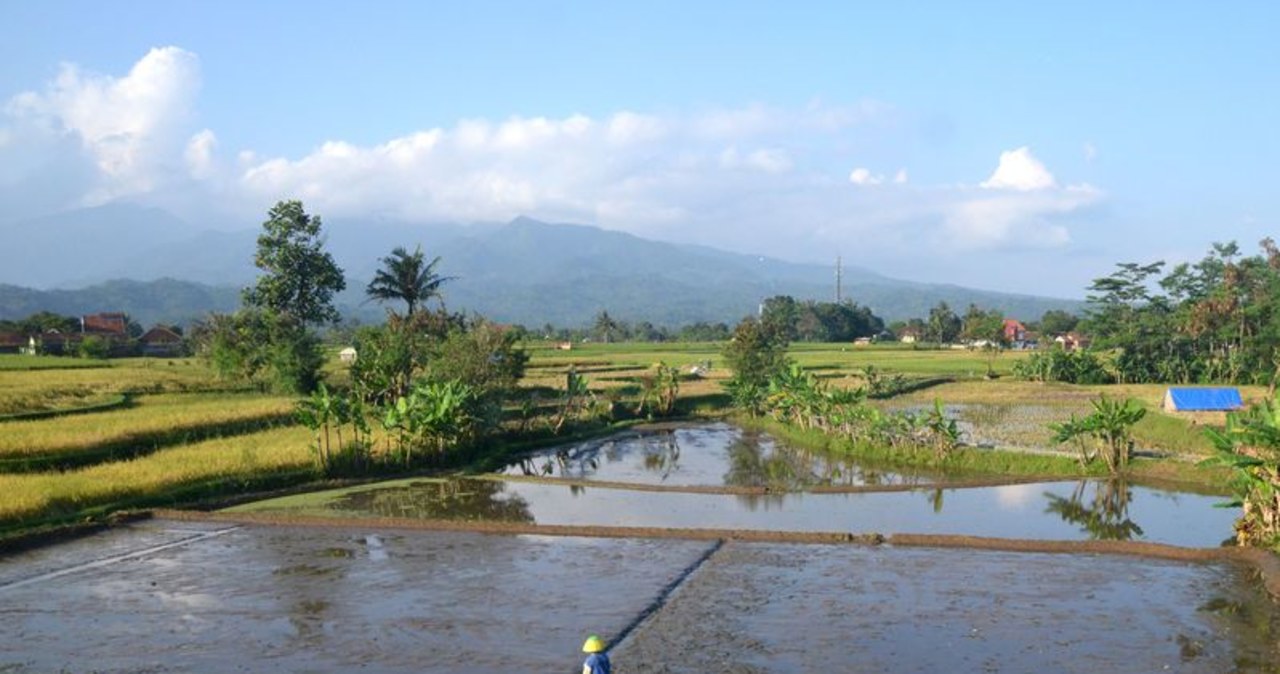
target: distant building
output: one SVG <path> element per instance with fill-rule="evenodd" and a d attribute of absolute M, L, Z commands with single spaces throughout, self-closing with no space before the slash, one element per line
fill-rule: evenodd
<path fill-rule="evenodd" d="M 1069 332 L 1055 337 L 1054 342 L 1059 345 L 1066 351 L 1070 352 L 1079 349 L 1085 349 L 1089 347 L 1092 341 L 1089 338 L 1077 332 Z"/>
<path fill-rule="evenodd" d="M 109 338 L 122 339 L 128 339 L 128 319 L 126 314 L 110 312 L 86 315 L 81 318 L 81 331 L 85 334 L 93 334 Z"/>
<path fill-rule="evenodd" d="M 28 339 L 22 334 L 15 332 L 0 332 L 0 353 L 19 353 L 28 343 Z"/>
<path fill-rule="evenodd" d="M 1221 412 L 1242 409 L 1244 405 L 1239 389 L 1232 387 L 1172 387 L 1167 390 L 1162 403 L 1162 409 L 1171 412 Z"/>
<path fill-rule="evenodd" d="M 1028 331 L 1025 325 L 1016 319 L 1006 318 L 1003 323 L 1003 333 L 1005 341 L 1011 344 L 1015 344 L 1025 341 Z"/>
<path fill-rule="evenodd" d="M 184 340 L 181 335 L 164 326 L 155 326 L 142 335 L 138 340 L 141 355 L 156 357 L 172 357 L 184 355 L 185 350 Z"/>

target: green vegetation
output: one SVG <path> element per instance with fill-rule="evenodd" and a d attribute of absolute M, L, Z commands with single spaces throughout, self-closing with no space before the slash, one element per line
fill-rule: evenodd
<path fill-rule="evenodd" d="M 1280 399 L 1273 399 L 1256 406 L 1245 412 L 1230 415 L 1226 427 L 1221 431 L 1209 430 L 1217 453 L 1205 463 L 1229 468 L 1233 475 L 1231 486 L 1237 498 L 1233 505 L 1241 507 L 1242 513 L 1236 524 L 1237 539 L 1240 544 L 1267 547 L 1280 553 Z"/>
<path fill-rule="evenodd" d="M 1087 466 L 1100 456 L 1111 474 L 1116 475 L 1126 473 L 1134 444 L 1132 432 L 1133 426 L 1145 416 L 1146 410 L 1129 398 L 1120 403 L 1103 395 L 1093 402 L 1093 411 L 1087 416 L 1077 419 L 1073 414 L 1068 421 L 1050 426 L 1055 433 L 1055 441 L 1059 443 L 1074 443 L 1078 451 L 1078 457 L 1082 466 Z"/>
<path fill-rule="evenodd" d="M 1166 383 L 1223 382 L 1272 385 L 1280 371 L 1280 250 L 1271 239 L 1263 239 L 1262 254 L 1243 258 L 1236 243 L 1214 244 L 1211 253 L 1196 264 L 1179 264 L 1161 278 L 1164 262 L 1142 265 L 1134 263 L 1119 264 L 1116 273 L 1093 281 L 1089 298 L 1094 307 L 1082 327 L 1095 338 L 1095 347 L 1110 352 L 1109 372 L 1120 383 L 1162 382 Z"/>

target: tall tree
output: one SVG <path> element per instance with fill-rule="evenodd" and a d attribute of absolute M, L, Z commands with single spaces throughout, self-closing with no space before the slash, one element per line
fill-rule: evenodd
<path fill-rule="evenodd" d="M 332 302 L 333 295 L 346 287 L 342 271 L 324 248 L 320 217 L 307 215 L 300 200 L 280 201 L 270 211 L 257 242 L 254 264 L 264 272 L 253 287 L 244 291 L 244 302 L 251 307 L 260 308 L 275 316 L 305 325 L 313 325 L 334 322 L 340 317 Z"/>
<path fill-rule="evenodd" d="M 926 326 L 926 339 L 938 343 L 948 343 L 954 341 L 961 331 L 962 322 L 945 301 L 940 303 L 930 310 Z"/>
<path fill-rule="evenodd" d="M 454 277 L 443 277 L 436 273 L 435 269 L 441 258 L 437 256 L 430 263 L 424 264 L 425 258 L 420 246 L 411 255 L 402 247 L 395 247 L 389 256 L 381 259 L 383 267 L 378 270 L 366 289 L 366 294 L 371 298 L 379 301 L 396 300 L 404 301 L 407 305 L 407 316 L 412 316 L 417 309 L 433 297 L 441 298 L 440 287 Z"/>
<path fill-rule="evenodd" d="M 594 329 L 601 337 L 605 343 L 609 343 L 611 334 L 619 329 L 619 325 L 607 312 L 607 310 L 602 310 L 597 316 L 594 323 Z"/>

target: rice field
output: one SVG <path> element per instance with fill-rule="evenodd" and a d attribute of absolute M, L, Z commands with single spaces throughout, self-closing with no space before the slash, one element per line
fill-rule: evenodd
<path fill-rule="evenodd" d="M 197 437 L 217 432 L 221 427 L 257 422 L 265 423 L 286 421 L 294 408 L 294 401 L 286 397 L 255 394 L 161 394 L 140 396 L 130 407 L 90 414 L 5 423 L 0 438 L 0 468 L 6 459 L 21 459 L 44 455 L 83 452 L 106 446 L 116 447 L 134 444 L 154 444 L 170 437 L 171 444 L 185 437 Z"/>
<path fill-rule="evenodd" d="M 53 359 L 71 367 L 55 368 L 0 356 L 0 415 L 78 407 L 130 393 L 133 401 L 128 407 L 46 419 L 0 422 L 0 530 L 11 530 L 39 522 L 83 518 L 140 503 L 183 503 L 198 495 L 240 493 L 287 481 L 298 483 L 314 478 L 313 438 L 304 427 L 263 428 L 288 421 L 293 399 L 233 390 L 196 359 L 123 359 L 87 367 L 75 359 Z M 916 380 L 946 378 L 952 381 L 877 403 L 887 407 L 922 406 L 941 399 L 966 426 L 975 442 L 1016 449 L 1053 449 L 1048 425 L 1088 411 L 1089 401 L 1101 393 L 1138 399 L 1150 412 L 1137 429 L 1139 446 L 1195 457 L 1211 451 L 1201 428 L 1214 420 L 1175 417 L 1158 412 L 1164 386 L 1083 387 L 1022 382 L 1007 376 L 985 380 L 988 364 L 1004 375 L 1023 354 L 1010 351 L 995 357 L 963 350 L 916 350 L 904 346 L 800 345 L 791 348 L 791 358 L 835 386 L 865 385 L 865 368 L 873 365 L 882 376 Z M 731 375 L 720 355 L 724 344 L 584 344 L 565 352 L 534 342 L 523 387 L 541 414 L 556 405 L 570 367 L 586 378 L 594 394 L 626 407 L 636 399 L 642 378 L 660 361 L 683 372 L 679 395 L 683 409 L 717 413 L 728 403 L 720 384 Z M 342 379 L 341 366 L 326 367 L 331 380 Z M 1257 400 L 1262 391 L 1245 389 L 1246 399 Z M 6 460 L 12 469 L 33 472 L 4 474 Z M 92 457 L 78 463 L 68 459 L 77 455 Z M 61 465 L 65 473 L 46 469 Z"/>
<path fill-rule="evenodd" d="M 177 500 L 174 495 L 184 490 L 216 494 L 215 485 L 248 485 L 267 483 L 272 477 L 290 473 L 308 473 L 313 465 L 309 432 L 302 427 L 286 427 L 232 437 L 215 439 L 164 449 L 138 459 L 111 462 L 72 471 L 0 476 L 0 530 L 16 528 L 52 519 L 80 517 L 95 508 L 108 507 L 115 509 Z"/>
<path fill-rule="evenodd" d="M 0 355 L 0 416 L 30 412 L 75 408 L 101 403 L 125 393 L 152 393 L 226 390 L 233 387 L 220 380 L 200 361 L 193 359 L 171 360 L 136 358 L 105 361 L 109 366 L 82 367 L 84 360 L 72 358 L 45 359 L 61 361 L 66 367 L 46 367 L 31 369 L 12 367 L 10 358 L 21 360 L 31 357 Z"/>

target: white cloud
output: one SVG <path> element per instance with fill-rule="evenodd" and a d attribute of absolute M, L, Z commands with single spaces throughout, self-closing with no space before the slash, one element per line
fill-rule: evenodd
<path fill-rule="evenodd" d="M 991 189 L 1006 189 L 1020 191 L 1031 191 L 1051 188 L 1056 185 L 1055 179 L 1042 163 L 1033 156 L 1028 147 L 1024 146 L 1019 148 L 1001 153 L 998 166 L 991 176 L 980 187 Z"/>
<path fill-rule="evenodd" d="M 184 156 L 188 170 L 193 178 L 201 179 L 210 177 L 213 171 L 213 151 L 216 144 L 216 135 L 210 130 L 204 129 L 190 138 L 185 149 Z"/>
<path fill-rule="evenodd" d="M 94 190 L 85 196 L 85 202 L 99 202 L 152 190 L 172 171 L 171 162 L 182 148 L 191 107 L 200 84 L 198 60 L 194 54 L 175 47 L 154 48 L 138 61 L 125 76 L 119 78 L 84 72 L 74 65 L 64 64 L 57 77 L 41 92 L 26 92 L 13 97 L 5 108 L 8 115 L 17 124 L 39 129 L 51 136 L 70 135 L 76 138 L 96 165 L 100 180 Z"/>
<path fill-rule="evenodd" d="M 1083 146 L 1083 153 L 1086 161 L 1092 162 L 1098 157 L 1098 150 L 1095 144 L 1090 141 L 1086 141 Z"/>
<path fill-rule="evenodd" d="M 849 182 L 856 185 L 865 186 L 872 186 L 881 184 L 883 181 L 883 175 L 873 175 L 868 168 L 858 167 L 853 170 L 849 176 Z"/>
<path fill-rule="evenodd" d="M 877 262 L 887 255 L 953 257 L 962 251 L 1048 249 L 1070 244 L 1073 220 L 1103 195 L 1089 185 L 1062 186 L 1026 146 L 1001 153 L 996 170 L 984 181 L 971 175 L 952 185 L 909 183 L 906 167 L 887 175 L 860 166 L 841 176 L 852 148 L 862 148 L 858 159 L 874 166 L 900 161 L 885 137 L 895 110 L 874 101 L 838 107 L 814 102 L 801 110 L 754 105 L 739 108 L 656 114 L 624 109 L 600 116 L 477 118 L 415 131 L 374 144 L 356 144 L 334 136 L 301 156 L 265 156 L 249 148 L 223 148 L 214 129 L 200 129 L 191 122 L 200 78 L 197 57 L 179 48 L 152 49 L 124 76 L 92 75 L 68 65 L 46 89 L 13 97 L 0 124 L 0 149 L 0 204 L 12 214 L 10 196 L 32 192 L 27 183 L 55 173 L 63 178 L 40 203 L 84 204 L 120 197 L 166 205 L 175 193 L 190 199 L 192 209 L 211 206 L 246 209 L 285 198 L 302 198 L 310 211 L 328 216 L 373 215 L 419 221 L 502 221 L 520 215 L 593 224 L 643 235 L 802 259 L 824 256 L 832 249 L 857 250 Z M 891 149 L 868 153 L 868 138 Z M 44 161 L 55 149 L 59 162 Z"/>

